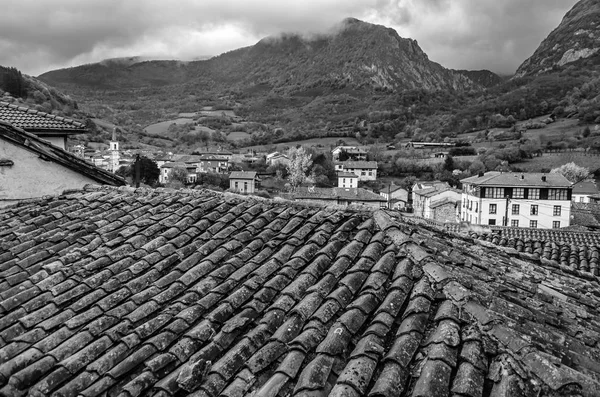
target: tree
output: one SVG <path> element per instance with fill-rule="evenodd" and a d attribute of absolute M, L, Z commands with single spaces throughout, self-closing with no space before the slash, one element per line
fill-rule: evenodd
<path fill-rule="evenodd" d="M 576 183 L 585 179 L 590 175 L 590 170 L 584 167 L 579 166 L 573 162 L 570 162 L 559 167 L 555 168 L 550 171 L 552 173 L 557 173 L 562 175 L 571 182 Z"/>
<path fill-rule="evenodd" d="M 299 148 L 291 148 L 287 154 L 290 160 L 287 166 L 288 172 L 288 180 L 293 191 L 307 179 L 307 172 L 312 164 L 311 156 L 305 151 L 303 147 Z"/>
<path fill-rule="evenodd" d="M 138 161 L 140 165 L 140 182 L 150 186 L 154 187 L 158 181 L 160 174 L 160 170 L 155 162 L 151 160 L 146 157 L 140 157 Z M 135 178 L 135 163 L 126 167 L 121 167 L 117 172 L 118 175 L 129 178 L 132 180 Z"/>
<path fill-rule="evenodd" d="M 174 167 L 169 174 L 169 182 L 173 182 L 177 181 L 185 185 L 187 182 L 187 171 L 185 168 L 181 167 Z"/>

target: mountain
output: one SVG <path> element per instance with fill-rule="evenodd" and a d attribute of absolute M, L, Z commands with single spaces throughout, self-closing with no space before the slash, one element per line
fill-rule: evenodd
<path fill-rule="evenodd" d="M 234 86 L 243 87 L 262 85 L 290 92 L 317 87 L 345 87 L 394 90 L 414 89 L 463 91 L 483 87 L 467 74 L 445 68 L 429 59 L 415 40 L 402 38 L 392 29 L 348 18 L 329 33 L 307 37 L 296 34 L 287 34 L 263 39 L 253 46 L 239 49 L 205 60 L 187 62 L 169 61 L 157 61 L 135 62 L 135 58 L 87 65 L 47 72 L 38 77 L 53 85 L 75 85 L 107 89 L 134 88 L 208 81 L 224 89 Z M 490 85 L 489 81 L 482 86 Z"/>
<path fill-rule="evenodd" d="M 535 75 L 557 69 L 581 60 L 589 60 L 598 65 L 600 58 L 600 2 L 596 0 L 581 0 L 566 14 L 558 27 L 550 33 L 537 49 L 532 56 L 520 65 L 516 72 L 515 77 L 522 77 L 530 75 Z"/>

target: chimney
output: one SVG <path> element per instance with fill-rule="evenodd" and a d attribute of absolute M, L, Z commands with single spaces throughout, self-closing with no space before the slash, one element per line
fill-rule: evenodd
<path fill-rule="evenodd" d="M 547 179 L 546 175 L 542 175 L 541 180 L 544 182 L 546 182 Z"/>

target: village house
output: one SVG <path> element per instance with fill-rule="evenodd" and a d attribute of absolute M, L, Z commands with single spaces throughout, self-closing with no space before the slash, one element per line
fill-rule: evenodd
<path fill-rule="evenodd" d="M 353 173 L 342 171 L 337 173 L 338 183 L 338 187 L 345 188 L 357 188 L 358 186 L 358 176 L 357 176 Z"/>
<path fill-rule="evenodd" d="M 223 156 L 211 154 L 209 155 L 204 154 L 199 157 L 198 169 L 196 170 L 201 173 L 224 173 L 228 171 L 230 167 L 229 160 L 227 156 Z"/>
<path fill-rule="evenodd" d="M 179 161 L 177 162 L 169 162 L 164 164 L 160 167 L 159 182 L 165 184 L 172 181 L 173 171 L 176 169 L 180 169 L 185 170 L 186 174 L 186 179 L 185 183 L 195 183 L 197 180 L 196 164 L 190 164 L 183 162 Z"/>
<path fill-rule="evenodd" d="M 590 203 L 591 199 L 589 198 L 600 193 L 596 184 L 593 179 L 591 180 L 586 180 L 573 184 L 572 199 L 573 202 L 582 203 Z"/>
<path fill-rule="evenodd" d="M 125 180 L 92 164 L 33 134 L 25 131 L 10 124 L 0 121 L 0 207 L 22 200 L 57 194 L 70 189 L 81 189 L 88 184 L 96 184 L 120 186 L 127 184 Z"/>
<path fill-rule="evenodd" d="M 334 161 L 340 161 L 340 158 L 343 152 L 346 157 L 344 160 L 348 160 L 361 161 L 366 160 L 367 156 L 367 152 L 363 149 L 353 146 L 336 146 L 332 151 L 332 156 Z"/>
<path fill-rule="evenodd" d="M 572 183 L 559 173 L 526 173 L 500 172 L 494 171 L 467 178 L 461 181 L 463 185 L 461 213 L 461 220 L 472 224 L 554 229 L 570 226 L 570 220 L 572 193 Z"/>
<path fill-rule="evenodd" d="M 278 152 L 274 152 L 266 155 L 266 164 L 269 166 L 278 165 L 276 164 L 281 164 L 285 166 L 289 165 L 290 161 L 289 157 L 286 155 Z"/>
<path fill-rule="evenodd" d="M 437 185 L 435 186 L 413 191 L 413 207 L 415 216 L 433 220 L 440 222 L 458 222 L 457 210 L 460 208 L 459 204 L 461 200 L 461 191 L 453 188 L 448 185 Z"/>
<path fill-rule="evenodd" d="M 409 202 L 409 191 L 400 186 L 396 185 L 392 183 L 387 188 L 383 188 L 379 193 L 387 202 L 387 208 L 391 209 L 402 210 L 407 209 Z"/>
<path fill-rule="evenodd" d="M 258 177 L 257 172 L 251 171 L 234 171 L 229 175 L 230 189 L 235 192 L 245 194 L 254 194 L 260 186 L 260 178 Z"/>
<path fill-rule="evenodd" d="M 67 141 L 69 136 L 86 133 L 85 125 L 72 119 L 54 115 L 29 108 L 0 101 L 0 121 L 4 121 L 27 132 L 31 133 L 41 138 L 64 150 L 68 148 Z"/>
<path fill-rule="evenodd" d="M 353 173 L 359 178 L 359 181 L 372 181 L 376 180 L 377 176 L 377 161 L 344 161 L 342 162 L 334 162 L 335 171 L 343 171 Z"/>

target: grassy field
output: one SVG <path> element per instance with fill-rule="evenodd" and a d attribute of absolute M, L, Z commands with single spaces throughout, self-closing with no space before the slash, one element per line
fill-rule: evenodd
<path fill-rule="evenodd" d="M 177 119 L 165 121 L 153 124 L 146 127 L 144 129 L 145 132 L 152 135 L 162 135 L 166 133 L 170 125 L 174 123 L 179 124 L 194 123 L 193 119 L 189 118 L 177 118 Z"/>
<path fill-rule="evenodd" d="M 282 151 L 286 147 L 293 147 L 299 145 L 306 147 L 310 147 L 329 150 L 330 146 L 335 146 L 338 140 L 342 139 L 345 143 L 345 145 L 354 146 L 361 146 L 359 142 L 354 137 L 345 137 L 341 138 L 337 137 L 325 137 L 321 138 L 314 138 L 298 141 L 293 141 L 270 145 L 258 145 L 241 148 L 244 149 L 258 151 L 267 151 L 273 149 L 277 151 Z"/>
<path fill-rule="evenodd" d="M 251 135 L 243 131 L 233 131 L 228 134 L 227 135 L 227 140 L 231 141 L 235 141 L 243 139 L 249 138 L 252 136 Z"/>
<path fill-rule="evenodd" d="M 566 152 L 564 153 L 545 153 L 540 157 L 535 157 L 525 162 L 515 163 L 511 166 L 530 172 L 540 172 L 544 169 L 551 169 L 556 168 L 567 163 L 573 162 L 578 165 L 590 169 L 592 172 L 600 167 L 600 156 L 586 155 L 581 152 Z"/>

